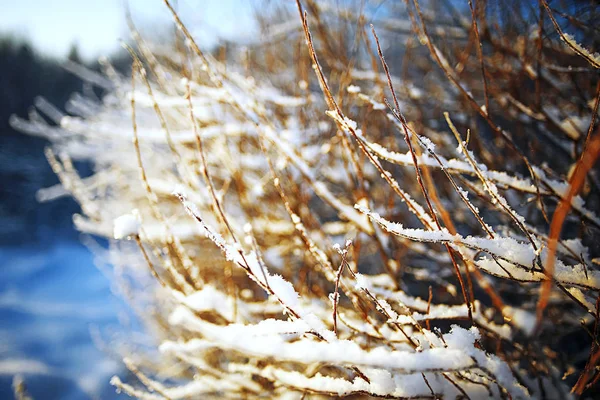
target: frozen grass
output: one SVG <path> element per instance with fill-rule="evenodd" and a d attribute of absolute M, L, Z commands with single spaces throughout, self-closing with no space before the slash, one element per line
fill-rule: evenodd
<path fill-rule="evenodd" d="M 600 134 L 595 127 L 599 98 L 596 55 L 559 26 L 551 6 L 542 0 L 529 21 L 499 20 L 505 9 L 481 9 L 481 2 L 440 10 L 412 1 L 405 7 L 388 6 L 388 18 L 368 26 L 370 7 L 337 8 L 325 1 L 275 9 L 280 24 L 265 10 L 263 36 L 247 47 L 227 49 L 220 58 L 202 51 L 167 1 L 179 30 L 172 49 L 154 48 L 138 38 L 131 78 L 119 77 L 106 62 L 106 77 L 114 89 L 101 103 L 81 96 L 71 103 L 72 116 L 60 118 L 58 127 L 47 126 L 41 118 L 18 122 L 22 129 L 51 138 L 55 145 L 46 153 L 63 186 L 42 191 L 41 196 L 50 199 L 67 192 L 81 202 L 83 213 L 73 219 L 81 232 L 117 239 L 111 242 L 109 257 L 121 278 L 114 284 L 137 312 L 157 344 L 158 353 L 122 348 L 126 365 L 138 380 L 112 379 L 117 389 L 139 398 L 366 396 L 393 398 L 563 398 L 592 391 L 597 378 L 600 272 L 598 268 L 598 179 L 593 165 L 600 152 Z M 92 160 L 95 175 L 80 180 L 71 159 Z"/>

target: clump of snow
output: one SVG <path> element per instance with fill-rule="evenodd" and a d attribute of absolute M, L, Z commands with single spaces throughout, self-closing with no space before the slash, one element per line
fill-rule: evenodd
<path fill-rule="evenodd" d="M 356 273 L 355 276 L 356 280 L 355 287 L 358 289 L 369 289 L 369 285 L 368 281 L 365 276 L 359 273 Z"/>
<path fill-rule="evenodd" d="M 135 209 L 130 213 L 122 215 L 114 220 L 114 224 L 113 237 L 116 239 L 123 239 L 133 237 L 139 235 L 140 223 L 139 215 Z"/>
<path fill-rule="evenodd" d="M 231 319 L 234 313 L 233 308 L 228 300 L 227 296 L 212 285 L 206 283 L 203 288 L 187 296 L 180 292 L 174 291 L 173 293 L 176 299 L 182 304 L 195 311 L 215 311 L 222 316 L 228 319 Z"/>
<path fill-rule="evenodd" d="M 292 284 L 286 280 L 281 276 L 276 274 L 272 276 L 268 276 L 268 283 L 270 287 L 282 303 L 291 308 L 297 308 L 299 300 L 299 295 L 295 290 Z"/>
<path fill-rule="evenodd" d="M 536 325 L 536 317 L 533 313 L 517 308 L 508 306 L 503 309 L 504 315 L 511 320 L 512 323 L 519 328 L 528 336 L 532 335 L 535 329 Z"/>
<path fill-rule="evenodd" d="M 357 125 L 356 121 L 353 120 L 348 118 L 349 117 L 345 117 L 344 120 L 344 121 L 349 128 L 353 130 L 356 130 L 358 125 Z"/>

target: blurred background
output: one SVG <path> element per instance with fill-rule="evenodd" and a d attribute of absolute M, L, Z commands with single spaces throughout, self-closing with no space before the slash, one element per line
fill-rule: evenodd
<path fill-rule="evenodd" d="M 119 398 L 108 382 L 113 374 L 122 373 L 120 361 L 102 349 L 107 339 L 119 333 L 122 320 L 128 316 L 127 308 L 110 292 L 110 266 L 104 267 L 84 244 L 72 225 L 72 215 L 80 210 L 72 198 L 64 197 L 40 204 L 36 196 L 38 190 L 59 184 L 44 155 L 45 140 L 16 130 L 9 121 L 13 115 L 27 119 L 34 104 L 44 99 L 61 110 L 68 112 L 70 96 L 76 93 L 101 97 L 103 93 L 87 84 L 72 72 L 76 65 L 83 65 L 91 70 L 99 70 L 98 57 L 105 56 L 122 74 L 128 74 L 131 59 L 121 48 L 121 41 L 128 42 L 130 37 L 125 16 L 128 8 L 135 24 L 145 38 L 158 42 L 172 36 L 173 26 L 162 0 L 130 0 L 127 4 L 119 0 L 86 1 L 74 0 L 30 0 L 14 1 L 0 0 L 0 220 L 0 399 L 13 399 L 13 376 L 22 375 L 29 393 L 36 399 Z M 204 48 L 212 48 L 221 40 L 242 41 L 256 30 L 253 16 L 255 3 L 241 0 L 181 0 L 173 3 Z M 79 172 L 91 171 L 89 166 L 77 165 Z"/>

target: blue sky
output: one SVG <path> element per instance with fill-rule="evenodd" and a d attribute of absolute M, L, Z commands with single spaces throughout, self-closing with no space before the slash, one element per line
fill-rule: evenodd
<path fill-rule="evenodd" d="M 124 16 L 124 0 L 0 0 L 0 34 L 12 33 L 30 39 L 39 50 L 47 54 L 60 57 L 66 55 L 71 45 L 77 43 L 81 53 L 86 58 L 91 59 L 103 54 L 108 54 L 119 47 L 119 39 L 127 39 L 129 35 Z M 252 16 L 254 0 L 178 0 L 178 8 L 181 15 L 200 42 L 206 46 L 214 44 L 218 36 L 231 39 L 242 38 L 255 28 Z M 129 0 L 129 5 L 135 22 L 142 31 L 151 34 L 158 35 L 167 31 L 172 20 L 162 0 Z"/>

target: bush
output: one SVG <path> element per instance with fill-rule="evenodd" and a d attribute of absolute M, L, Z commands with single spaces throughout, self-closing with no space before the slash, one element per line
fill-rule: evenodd
<path fill-rule="evenodd" d="M 597 378 L 600 271 L 598 267 L 598 178 L 594 163 L 600 152 L 600 134 L 595 127 L 600 91 L 598 77 L 599 57 L 588 49 L 598 41 L 597 5 L 559 5 L 542 0 L 537 8 L 522 4 L 449 3 L 437 10 L 434 2 L 384 6 L 383 11 L 344 2 L 345 8 L 325 2 L 305 1 L 307 10 L 273 6 L 264 11 L 261 40 L 242 48 L 231 44 L 218 57 L 202 51 L 169 5 L 179 29 L 172 49 L 154 48 L 138 38 L 131 80 L 118 75 L 106 63 L 106 75 L 115 89 L 100 104 L 84 97 L 76 101 L 78 116 L 62 117 L 61 127 L 44 129 L 55 145 L 46 152 L 54 170 L 84 210 L 73 221 L 82 232 L 118 239 L 110 242 L 110 259 L 118 273 L 118 286 L 160 346 L 157 353 L 128 348 L 125 363 L 140 382 L 113 381 L 119 390 L 140 398 L 226 397 L 353 396 L 440 398 L 566 398 L 572 393 L 592 396 Z M 96 174 L 80 180 L 70 160 L 92 159 Z"/>

